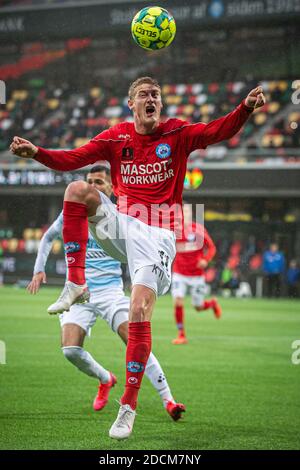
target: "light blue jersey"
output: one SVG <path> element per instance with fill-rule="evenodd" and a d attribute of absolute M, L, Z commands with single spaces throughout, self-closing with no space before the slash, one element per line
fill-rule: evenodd
<path fill-rule="evenodd" d="M 99 291 L 112 287 L 119 287 L 123 288 L 121 263 L 108 256 L 105 252 L 89 233 L 86 256 L 86 282 L 91 293 L 96 293 Z M 40 243 L 34 268 L 34 274 L 45 271 L 46 264 L 54 239 L 61 238 L 63 223 L 63 213 L 61 213 L 45 233 L 42 238 Z"/>

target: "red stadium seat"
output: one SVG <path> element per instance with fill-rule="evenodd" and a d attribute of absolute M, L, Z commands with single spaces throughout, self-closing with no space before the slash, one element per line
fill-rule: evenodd
<path fill-rule="evenodd" d="M 230 248 L 230 255 L 235 256 L 239 255 L 241 251 L 242 245 L 240 241 L 237 241 L 233 243 Z"/>
<path fill-rule="evenodd" d="M 217 271 L 215 267 L 210 267 L 206 270 L 205 275 L 205 279 L 207 283 L 211 283 L 215 280 L 217 273 Z"/>
<path fill-rule="evenodd" d="M 252 256 L 249 262 L 249 269 L 254 271 L 260 269 L 262 264 L 262 256 L 260 254 L 256 254 Z"/>
<path fill-rule="evenodd" d="M 228 261 L 228 267 L 231 269 L 236 269 L 239 265 L 240 261 L 240 257 L 238 255 L 236 256 L 229 256 Z"/>
<path fill-rule="evenodd" d="M 25 252 L 25 241 L 23 239 L 19 239 L 21 240 L 18 240 L 17 251 L 21 253 L 24 252 Z"/>

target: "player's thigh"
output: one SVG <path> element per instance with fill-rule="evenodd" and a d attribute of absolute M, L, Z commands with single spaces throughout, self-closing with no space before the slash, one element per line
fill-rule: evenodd
<path fill-rule="evenodd" d="M 123 289 L 120 287 L 112 287 L 104 289 L 95 296 L 93 298 L 93 302 L 95 306 L 95 312 L 96 316 L 100 318 L 106 322 L 113 332 L 117 333 L 121 324 L 128 322 L 129 314 L 130 299 L 124 293 Z"/>
<path fill-rule="evenodd" d="M 173 298 L 174 299 L 179 298 L 183 298 L 186 296 L 187 288 L 187 282 L 185 278 L 185 276 L 175 273 L 174 272 L 172 276 L 171 289 L 171 294 Z"/>
<path fill-rule="evenodd" d="M 131 229 L 126 240 L 126 245 L 129 270 L 133 287 L 134 285 L 143 285 L 147 288 L 152 289 L 158 296 L 166 293 L 169 289 L 171 282 L 171 266 L 176 253 L 175 241 L 175 237 L 174 233 L 168 230 L 147 225 L 137 220 L 131 221 Z"/>
<path fill-rule="evenodd" d="M 95 215 L 88 218 L 89 225 L 89 229 L 95 239 L 107 253 L 109 255 L 120 262 L 127 263 L 127 259 L 126 246 L 120 220 L 120 214 L 117 210 L 115 205 L 111 201 L 104 193 L 97 191 L 99 199 L 101 203 L 98 207 Z"/>
<path fill-rule="evenodd" d="M 83 345 L 86 334 L 85 330 L 83 330 L 83 328 L 76 324 L 70 323 L 66 324 L 62 327 L 61 337 L 61 341 L 62 347 L 73 346 L 77 346 L 82 347 Z"/>
<path fill-rule="evenodd" d="M 83 304 L 75 304 L 71 306 L 70 310 L 61 314 L 59 318 L 62 330 L 62 346 L 81 346 L 81 344 L 70 343 L 70 341 L 83 341 L 86 335 L 90 336 L 90 332 L 96 320 L 96 316 L 94 310 L 94 305 L 91 303 L 87 303 Z M 64 344 L 67 342 L 69 344 Z"/>
<path fill-rule="evenodd" d="M 199 307 L 203 305 L 204 300 L 206 292 L 206 283 L 204 277 L 200 276 L 201 277 L 195 277 L 195 278 L 191 280 L 190 287 L 191 298 L 191 302 L 194 307 Z"/>

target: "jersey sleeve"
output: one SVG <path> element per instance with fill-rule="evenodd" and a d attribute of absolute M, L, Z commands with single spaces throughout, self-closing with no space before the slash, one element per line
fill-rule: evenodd
<path fill-rule="evenodd" d="M 208 145 L 215 144 L 221 141 L 229 139 L 235 135 L 242 127 L 252 112 L 251 108 L 247 107 L 243 101 L 238 107 L 228 114 L 218 119 L 212 121 L 206 124 L 204 123 L 199 123 L 187 125 L 184 130 L 186 146 L 189 155 L 193 151 L 200 148 L 205 149 Z"/>
<path fill-rule="evenodd" d="M 78 148 L 70 150 L 51 150 L 38 147 L 38 151 L 34 158 L 36 160 L 49 168 L 60 171 L 71 171 L 94 163 L 98 160 L 104 160 L 111 161 L 111 151 L 110 144 L 111 140 L 110 135 L 110 129 L 107 129 L 98 135 L 86 144 Z"/>
<path fill-rule="evenodd" d="M 45 268 L 48 257 L 52 247 L 53 241 L 58 238 L 59 238 L 62 232 L 63 222 L 63 213 L 61 212 L 57 219 L 53 223 L 44 234 L 40 242 L 35 263 L 34 268 L 33 274 L 35 275 L 39 272 L 45 272 Z"/>
<path fill-rule="evenodd" d="M 204 228 L 204 235 L 203 254 L 202 259 L 205 259 L 208 263 L 212 260 L 216 253 L 216 247 L 213 241 L 206 230 Z"/>

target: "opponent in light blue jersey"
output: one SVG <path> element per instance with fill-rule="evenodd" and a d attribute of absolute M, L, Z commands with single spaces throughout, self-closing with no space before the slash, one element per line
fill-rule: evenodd
<path fill-rule="evenodd" d="M 123 288 L 121 263 L 108 256 L 100 246 L 94 239 L 90 233 L 89 235 L 86 256 L 86 279 L 90 293 L 94 295 L 104 288 L 117 287 Z M 36 260 L 34 268 L 34 274 L 45 271 L 45 267 L 47 259 L 51 250 L 52 244 L 55 239 L 61 238 L 63 223 L 63 213 L 61 212 L 60 214 L 44 235 L 39 246 L 38 254 Z"/>
<path fill-rule="evenodd" d="M 98 317 L 106 321 L 113 331 L 117 333 L 126 345 L 128 340 L 128 328 L 129 298 L 124 295 L 120 263 L 107 255 L 100 245 L 89 234 L 86 257 L 86 278 L 90 294 L 89 303 L 71 305 L 70 310 L 60 315 L 60 321 L 62 329 L 62 349 L 64 356 L 82 372 L 100 380 L 99 389 L 93 405 L 95 411 L 102 410 L 107 403 L 110 391 L 116 382 L 115 376 L 96 361 L 83 347 L 85 336 L 89 334 Z M 162 369 L 156 357 L 151 353 L 144 372 L 161 397 L 165 409 L 174 420 L 178 420 L 185 409 L 184 405 L 175 402 Z M 44 235 L 39 246 L 37 257 L 34 268 L 34 275 L 28 287 L 29 292 L 33 294 L 37 293 L 42 282 L 46 283 L 45 266 L 54 240 L 61 237 L 62 232 L 63 214 L 61 213 Z M 87 176 L 87 182 L 110 197 L 112 191 L 109 170 L 105 167 L 98 165 L 90 170 Z"/>

